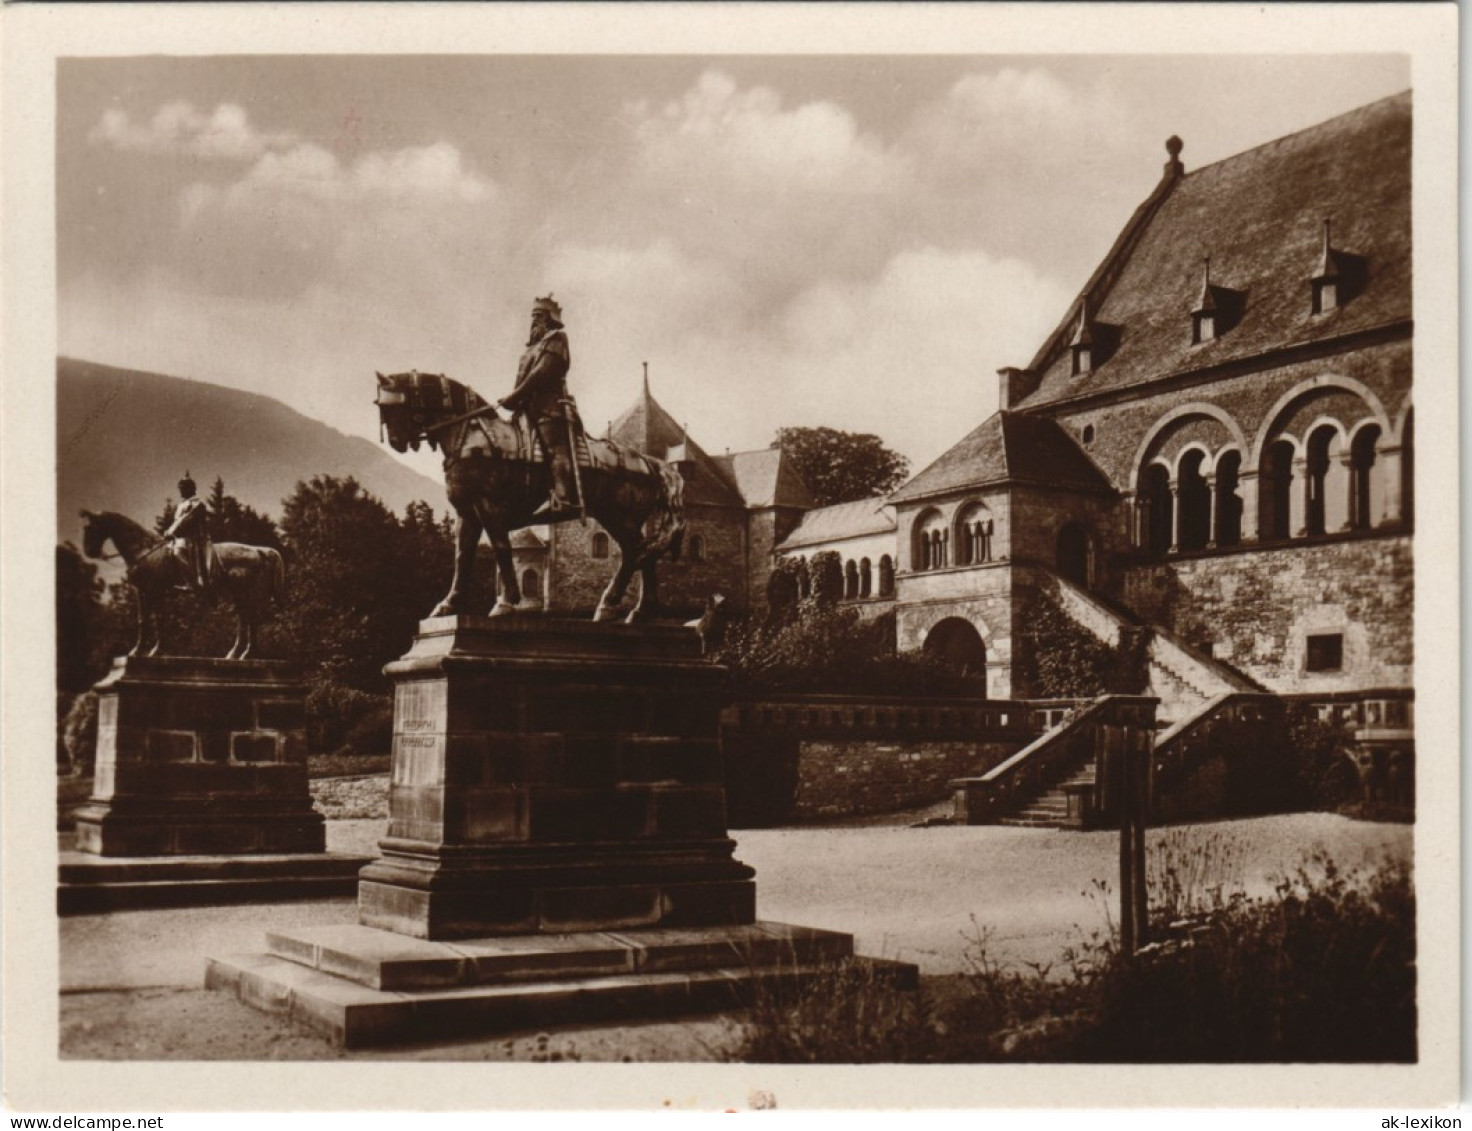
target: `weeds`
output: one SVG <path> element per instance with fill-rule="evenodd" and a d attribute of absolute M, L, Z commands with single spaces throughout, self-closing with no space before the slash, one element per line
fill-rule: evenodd
<path fill-rule="evenodd" d="M 1306 859 L 1268 894 L 1249 898 L 1241 884 L 1243 845 L 1223 837 L 1189 838 L 1170 832 L 1155 852 L 1150 880 L 1155 941 L 1128 959 L 1119 950 L 1108 885 L 1097 881 L 1089 895 L 1105 908 L 1104 926 L 1067 951 L 1060 967 L 1032 964 L 1010 967 L 993 958 L 991 933 L 974 920 L 965 974 L 925 980 L 919 993 L 906 993 L 858 962 L 825 968 L 806 981 L 787 978 L 759 988 L 746 1019 L 743 1042 L 730 1059 L 760 1062 L 810 1063 L 1040 1061 L 1098 1063 L 1407 1062 L 1416 1060 L 1415 900 L 1407 865 L 1392 861 L 1370 871 L 1344 871 L 1322 852 Z"/>

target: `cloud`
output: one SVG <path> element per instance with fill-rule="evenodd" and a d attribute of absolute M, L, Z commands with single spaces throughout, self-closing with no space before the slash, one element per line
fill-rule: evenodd
<path fill-rule="evenodd" d="M 271 149 L 292 145 L 297 136 L 289 132 L 262 133 L 252 125 L 245 110 L 234 103 L 221 103 L 210 114 L 200 111 L 187 101 L 176 101 L 161 106 L 147 123 L 135 123 L 125 110 L 107 109 L 88 136 L 93 144 L 108 144 L 120 150 L 156 154 L 186 154 L 206 159 L 249 161 Z"/>
<path fill-rule="evenodd" d="M 691 186 L 720 184 L 737 191 L 837 193 L 855 195 L 888 192 L 905 176 L 904 161 L 886 150 L 877 138 L 861 134 L 851 114 L 833 102 L 815 101 L 788 108 L 777 91 L 760 85 L 742 91 L 727 73 L 707 70 L 682 97 L 657 108 L 644 101 L 625 108 L 641 150 L 640 159 L 649 174 Z"/>

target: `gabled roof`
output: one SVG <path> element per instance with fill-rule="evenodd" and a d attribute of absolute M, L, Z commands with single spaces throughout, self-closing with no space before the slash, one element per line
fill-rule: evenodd
<path fill-rule="evenodd" d="M 1094 465 L 1062 427 L 1050 418 L 999 410 L 930 465 L 917 474 L 890 497 L 891 504 L 986 485 L 1021 482 L 1090 491 L 1113 490 L 1104 474 Z"/>
<path fill-rule="evenodd" d="M 722 467 L 748 507 L 786 506 L 806 509 L 814 506 L 814 499 L 786 453 L 777 447 L 715 457 L 715 461 Z"/>
<path fill-rule="evenodd" d="M 511 532 L 510 541 L 513 550 L 545 550 L 548 542 L 532 528 L 521 528 Z M 541 527 L 540 530 L 547 531 L 547 527 Z"/>
<path fill-rule="evenodd" d="M 632 406 L 610 425 L 608 436 L 616 442 L 659 459 L 667 458 L 669 451 L 682 443 L 686 445 L 686 457 L 696 465 L 695 473 L 687 478 L 684 497 L 687 503 L 730 506 L 742 506 L 742 501 L 730 479 L 729 471 L 686 436 L 684 428 L 653 398 L 646 377 L 639 397 Z"/>
<path fill-rule="evenodd" d="M 1029 409 L 1066 398 L 1135 386 L 1165 377 L 1410 319 L 1410 199 L 1411 95 L 1405 92 L 1184 175 L 1170 173 L 1142 207 L 1029 367 L 1037 385 L 1010 407 Z M 1323 221 L 1331 216 L 1335 248 L 1364 259 L 1367 271 L 1358 292 L 1336 312 L 1314 317 L 1309 281 L 1322 257 Z M 1212 282 L 1246 295 L 1239 321 L 1219 338 L 1193 346 L 1190 313 L 1200 295 L 1203 258 L 1210 256 Z M 1112 352 L 1090 372 L 1074 377 L 1068 343 L 1086 294 L 1090 318 L 1118 329 Z"/>
<path fill-rule="evenodd" d="M 803 516 L 798 525 L 776 549 L 782 551 L 869 535 L 892 533 L 896 527 L 894 508 L 887 505 L 883 496 L 812 509 Z"/>

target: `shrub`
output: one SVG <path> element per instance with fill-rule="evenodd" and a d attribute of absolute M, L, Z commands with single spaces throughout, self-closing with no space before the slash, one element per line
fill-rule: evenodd
<path fill-rule="evenodd" d="M 962 675 L 932 657 L 915 653 L 898 654 L 895 645 L 895 619 L 892 611 L 867 622 L 855 610 L 805 601 L 796 614 L 786 621 L 762 624 L 750 619 L 733 625 L 713 658 L 730 669 L 738 691 L 838 694 L 910 695 L 985 695 L 985 678 Z"/>
<path fill-rule="evenodd" d="M 355 722 L 348 731 L 343 742 L 342 752 L 353 755 L 367 756 L 391 753 L 394 717 L 392 705 L 382 705 L 371 709 Z"/>
<path fill-rule="evenodd" d="M 860 962 L 850 961 L 828 966 L 800 984 L 787 977 L 756 982 L 739 1046 L 727 1058 L 750 1063 L 882 1063 L 921 1062 L 935 1059 L 938 1031 L 925 995 L 896 988 L 884 969 Z"/>
<path fill-rule="evenodd" d="M 58 768 L 73 775 L 85 775 L 91 772 L 95 759 L 97 735 L 98 697 L 94 692 L 88 691 L 71 698 L 59 728 Z"/>
<path fill-rule="evenodd" d="M 1087 698 L 1103 693 L 1139 693 L 1144 689 L 1149 633 L 1141 630 L 1128 632 L 1120 647 L 1107 645 L 1074 621 L 1054 599 L 1040 594 L 1020 635 L 1022 645 L 1018 655 L 1020 683 L 1033 698 Z"/>
<path fill-rule="evenodd" d="M 368 693 L 337 683 L 329 677 L 320 677 L 309 688 L 306 700 L 307 733 L 309 749 L 315 752 L 330 752 L 338 750 L 345 742 L 350 731 L 373 712 L 393 709 L 389 695 Z"/>

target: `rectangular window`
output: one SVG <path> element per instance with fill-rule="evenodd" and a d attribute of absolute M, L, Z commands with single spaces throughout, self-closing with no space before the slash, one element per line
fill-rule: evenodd
<path fill-rule="evenodd" d="M 1308 636 L 1307 644 L 1306 670 L 1310 672 L 1337 671 L 1342 669 L 1343 651 L 1343 638 L 1342 634 Z"/>

